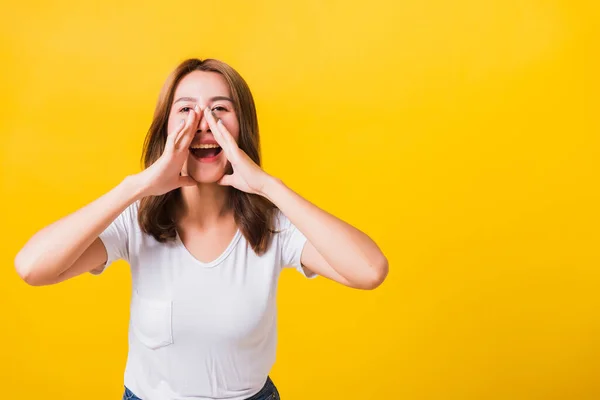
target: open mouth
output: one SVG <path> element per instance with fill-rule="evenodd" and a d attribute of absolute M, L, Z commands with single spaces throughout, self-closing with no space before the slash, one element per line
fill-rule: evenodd
<path fill-rule="evenodd" d="M 189 150 L 194 157 L 198 159 L 203 159 L 207 160 L 212 159 L 216 157 L 221 153 L 222 149 L 219 145 L 215 144 L 199 144 L 197 145 L 190 146 Z"/>

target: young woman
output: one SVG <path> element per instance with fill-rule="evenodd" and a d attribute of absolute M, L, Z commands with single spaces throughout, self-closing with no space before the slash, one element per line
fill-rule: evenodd
<path fill-rule="evenodd" d="M 225 63 L 212 59 L 188 59 L 178 66 L 163 87 L 144 146 L 144 171 L 126 177 L 119 185 L 93 202 L 36 233 L 16 256 L 15 263 L 19 275 L 30 285 L 54 284 L 87 272 L 99 274 L 116 259 L 123 259 L 130 263 L 133 287 L 130 313 L 128 358 L 125 373 L 125 399 L 163 400 L 172 399 L 278 399 L 280 395 L 268 375 L 275 359 L 276 339 L 276 289 L 282 267 L 293 267 L 307 277 L 323 276 L 352 288 L 373 289 L 382 283 L 388 272 L 387 260 L 378 247 L 366 234 L 310 203 L 260 167 L 258 124 L 254 102 L 248 86 L 239 74 Z"/>

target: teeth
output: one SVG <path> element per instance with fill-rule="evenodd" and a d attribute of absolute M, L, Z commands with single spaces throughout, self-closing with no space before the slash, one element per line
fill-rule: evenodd
<path fill-rule="evenodd" d="M 199 149 L 197 148 L 204 149 L 217 148 L 221 147 L 217 144 L 198 144 L 194 145 L 191 145 L 190 148 L 193 149 Z"/>

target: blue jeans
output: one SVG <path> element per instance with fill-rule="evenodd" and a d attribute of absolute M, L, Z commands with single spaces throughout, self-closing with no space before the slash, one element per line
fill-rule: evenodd
<path fill-rule="evenodd" d="M 246 400 L 280 400 L 279 392 L 270 378 L 271 377 L 267 377 L 267 381 L 261 390 L 256 394 Z M 126 387 L 124 392 L 122 400 L 143 400 L 138 397 Z"/>

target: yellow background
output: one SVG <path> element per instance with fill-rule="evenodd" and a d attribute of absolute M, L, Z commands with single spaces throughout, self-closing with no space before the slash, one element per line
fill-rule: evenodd
<path fill-rule="evenodd" d="M 138 172 L 141 147 L 160 87 L 169 72 L 185 57 L 220 58 L 243 74 L 255 94 L 261 127 L 265 169 L 320 206 L 363 229 L 377 241 L 389 258 L 391 271 L 383 286 L 372 292 L 355 291 L 321 278 L 309 282 L 291 269 L 283 273 L 279 291 L 279 349 L 272 375 L 284 399 L 600 399 L 599 141 L 598 96 L 598 7 L 578 1 L 491 0 L 319 1 L 136 2 L 132 1 L 74 2 L 6 2 L 0 15 L 1 83 L 0 97 L 2 236 L 0 279 L 0 391 L 5 399 L 118 399 L 122 394 L 130 281 L 127 265 L 121 261 L 100 277 L 85 275 L 56 286 L 32 289 L 19 280 L 12 264 L 15 253 L 35 231 L 102 195 L 128 174 Z"/>

